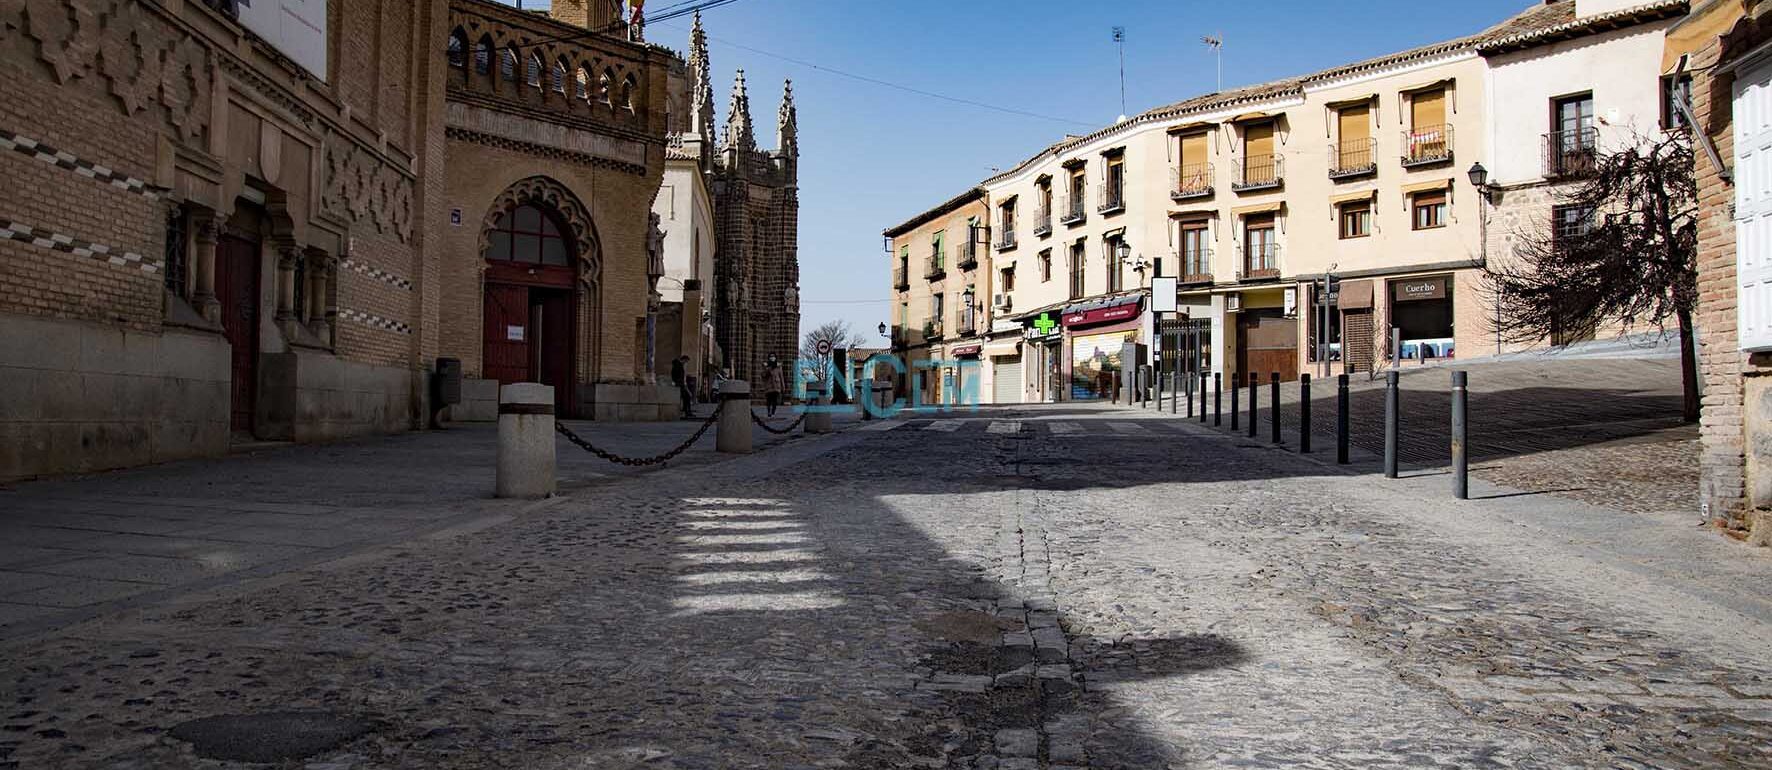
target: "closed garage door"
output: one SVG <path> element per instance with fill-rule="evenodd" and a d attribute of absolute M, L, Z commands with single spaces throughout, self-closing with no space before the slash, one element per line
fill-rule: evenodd
<path fill-rule="evenodd" d="M 999 404 L 1021 403 L 1022 397 L 1022 373 L 1020 356 L 993 357 L 993 380 L 992 403 Z"/>

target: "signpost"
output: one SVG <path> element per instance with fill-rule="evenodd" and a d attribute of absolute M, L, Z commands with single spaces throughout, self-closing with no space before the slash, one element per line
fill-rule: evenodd
<path fill-rule="evenodd" d="M 1155 362 L 1157 389 L 1157 403 L 1159 410 L 1162 403 L 1163 359 L 1166 349 L 1163 321 L 1165 313 L 1174 313 L 1178 311 L 1178 279 L 1174 277 L 1159 277 L 1152 277 L 1151 289 L 1152 293 L 1152 354 Z M 1179 366 L 1169 373 L 1171 390 L 1176 386 L 1175 379 L 1179 372 Z M 1174 359 L 1179 362 L 1178 354 Z"/>

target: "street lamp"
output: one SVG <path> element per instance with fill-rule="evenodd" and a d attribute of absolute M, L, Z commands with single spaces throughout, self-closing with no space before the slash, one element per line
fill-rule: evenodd
<path fill-rule="evenodd" d="M 883 337 L 888 337 L 888 328 L 886 323 L 882 322 L 877 327 L 879 335 Z"/>
<path fill-rule="evenodd" d="M 1487 228 L 1488 208 L 1492 202 L 1492 191 L 1488 184 L 1488 170 L 1478 161 L 1468 171 L 1469 180 L 1478 193 L 1480 210 L 1479 220 L 1480 228 L 1480 259 L 1483 266 L 1487 266 Z M 1496 355 L 1500 355 L 1502 351 L 1501 315 L 1502 311 L 1501 295 L 1497 294 L 1495 301 Z"/>

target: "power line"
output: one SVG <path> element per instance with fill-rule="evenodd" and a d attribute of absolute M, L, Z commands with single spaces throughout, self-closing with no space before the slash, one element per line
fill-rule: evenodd
<path fill-rule="evenodd" d="M 970 99 L 942 94 L 829 67 L 805 60 L 780 54 L 708 35 L 709 39 L 742 50 L 834 75 L 931 98 L 1003 113 L 1080 126 L 1095 127 L 1096 123 L 1075 120 L 990 104 Z"/>

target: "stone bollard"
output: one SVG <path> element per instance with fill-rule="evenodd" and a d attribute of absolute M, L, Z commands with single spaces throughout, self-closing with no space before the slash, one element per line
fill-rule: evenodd
<path fill-rule="evenodd" d="M 555 400 L 553 387 L 534 383 L 515 383 L 502 386 L 499 392 L 498 440 L 495 491 L 498 498 L 545 498 L 556 490 Z"/>
<path fill-rule="evenodd" d="M 723 453 L 749 453 L 753 451 L 751 388 L 748 382 L 739 380 L 727 380 L 720 395 L 722 409 L 717 427 L 716 450 Z"/>
<path fill-rule="evenodd" d="M 804 418 L 803 429 L 805 434 L 824 434 L 833 432 L 833 417 L 828 408 L 830 398 L 823 389 L 809 392 L 810 402 Z"/>

